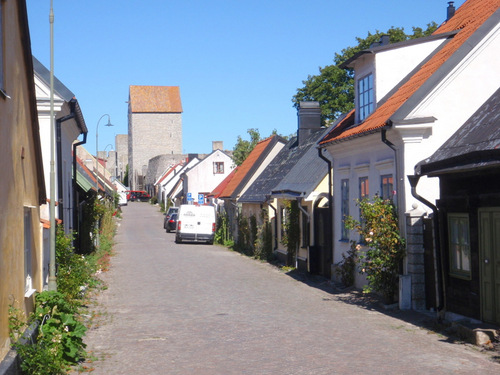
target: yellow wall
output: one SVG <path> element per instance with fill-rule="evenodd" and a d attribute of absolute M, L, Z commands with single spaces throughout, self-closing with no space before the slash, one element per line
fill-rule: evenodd
<path fill-rule="evenodd" d="M 20 2 L 9 1 L 2 2 L 4 9 L 4 77 L 5 81 L 4 88 L 10 99 L 0 94 L 0 251 L 0 361 L 9 350 L 8 325 L 8 307 L 13 301 L 17 301 L 17 307 L 29 312 L 32 305 L 30 299 L 25 299 L 24 248 L 24 206 L 31 207 L 32 219 L 32 231 L 31 235 L 33 288 L 41 288 L 42 250 L 39 203 L 39 173 L 43 172 L 37 169 L 37 158 L 41 157 L 35 144 L 33 125 L 38 132 L 38 121 L 32 116 L 31 106 L 36 104 L 33 100 L 35 93 L 28 77 L 33 77 L 33 71 L 26 73 L 25 54 L 23 48 L 17 7 Z"/>

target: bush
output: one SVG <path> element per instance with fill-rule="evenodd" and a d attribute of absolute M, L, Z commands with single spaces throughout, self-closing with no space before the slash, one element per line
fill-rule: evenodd
<path fill-rule="evenodd" d="M 35 336 L 34 341 L 28 340 L 17 340 L 25 329 L 27 325 L 20 310 L 11 305 L 9 309 L 9 324 L 11 332 L 11 340 L 15 342 L 14 347 L 20 356 L 22 373 L 31 374 L 49 375 L 56 374 L 65 374 L 71 365 L 75 364 L 85 356 L 85 346 L 83 339 L 87 328 L 73 316 L 78 315 L 75 307 L 70 304 L 64 294 L 56 291 L 44 291 L 35 297 L 35 311 L 31 316 L 29 321 L 38 323 L 38 332 Z"/>
<path fill-rule="evenodd" d="M 351 229 L 355 229 L 361 236 L 367 249 L 363 252 L 361 244 L 357 245 L 359 263 L 361 268 L 361 272 L 366 274 L 368 282 L 367 290 L 379 293 L 384 297 L 385 301 L 389 303 L 393 302 L 396 293 L 398 289 L 399 267 L 405 255 L 405 243 L 399 232 L 399 227 L 396 210 L 392 202 L 388 200 L 384 200 L 377 196 L 375 196 L 372 201 L 366 198 L 358 202 L 361 214 L 361 221 L 355 220 L 351 217 L 346 218 L 346 225 Z"/>

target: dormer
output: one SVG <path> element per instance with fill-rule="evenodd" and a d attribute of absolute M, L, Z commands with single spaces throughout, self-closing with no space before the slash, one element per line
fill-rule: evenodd
<path fill-rule="evenodd" d="M 418 68 L 440 48 L 455 33 L 447 33 L 390 44 L 388 35 L 382 35 L 379 43 L 375 43 L 369 49 L 361 51 L 340 65 L 341 68 L 354 68 L 355 92 L 355 123 L 361 123 L 383 102 L 384 98 L 407 79 L 412 76 L 416 68 Z"/>

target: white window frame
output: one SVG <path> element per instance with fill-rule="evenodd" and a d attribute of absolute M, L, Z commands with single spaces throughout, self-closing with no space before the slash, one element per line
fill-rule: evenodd
<path fill-rule="evenodd" d="M 213 162 L 213 173 L 216 174 L 224 174 L 224 162 L 220 162 L 220 161 L 218 162 Z"/>

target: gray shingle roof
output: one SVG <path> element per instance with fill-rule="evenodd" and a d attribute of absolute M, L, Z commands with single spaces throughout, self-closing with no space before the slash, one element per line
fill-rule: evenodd
<path fill-rule="evenodd" d="M 317 180 L 321 168 L 319 163 L 313 162 L 314 156 L 318 159 L 316 145 L 317 141 L 324 135 L 326 129 L 320 129 L 311 133 L 299 147 L 295 136 L 281 150 L 261 174 L 240 198 L 237 202 L 246 203 L 262 203 L 267 200 L 266 196 L 268 195 L 280 185 L 285 190 L 291 189 L 294 191 L 302 192 L 313 184 L 312 180 Z M 325 161 L 319 160 L 323 165 L 323 178 L 327 171 Z M 308 162 L 313 163 L 308 168 Z"/>
<path fill-rule="evenodd" d="M 430 157 L 417 164 L 415 168 L 416 174 L 423 175 L 432 175 L 441 174 L 449 172 L 456 172 L 479 168 L 490 167 L 496 165 L 500 166 L 500 89 L 498 89 L 436 152 Z"/>

